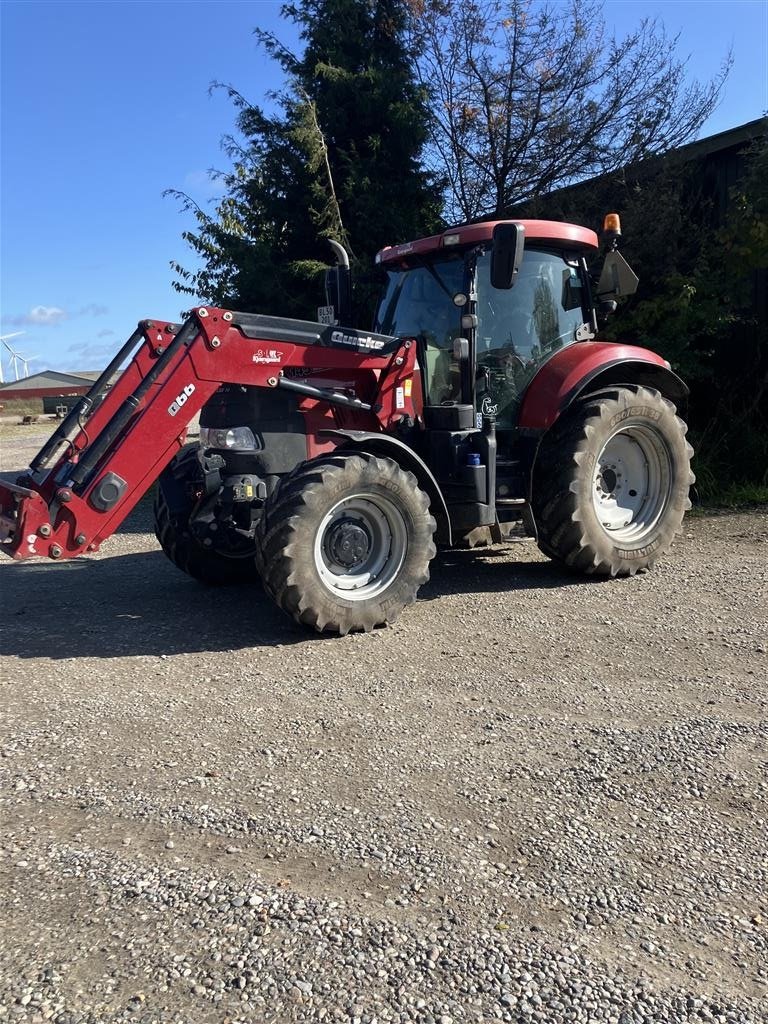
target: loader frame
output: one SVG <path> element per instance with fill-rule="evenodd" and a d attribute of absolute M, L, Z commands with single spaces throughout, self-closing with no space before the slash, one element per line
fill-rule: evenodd
<path fill-rule="evenodd" d="M 362 431 L 381 433 L 414 413 L 410 387 L 404 385 L 415 373 L 416 346 L 411 340 L 301 321 L 200 306 L 192 310 L 181 324 L 143 319 L 104 372 L 56 430 L 30 464 L 30 472 L 14 482 L 0 481 L 0 542 L 3 551 L 16 559 L 45 556 L 57 560 L 95 551 L 117 529 L 172 458 L 185 445 L 188 424 L 222 384 L 286 389 L 300 396 L 300 408 L 310 416 L 317 409 L 317 428 L 352 425 Z M 320 372 L 328 364 L 331 347 L 333 368 L 370 375 L 365 402 L 348 388 L 318 386 L 302 380 L 302 370 Z M 334 448 L 339 439 L 318 430 L 307 435 L 308 457 Z M 136 348 L 134 356 L 111 388 L 109 380 Z"/>

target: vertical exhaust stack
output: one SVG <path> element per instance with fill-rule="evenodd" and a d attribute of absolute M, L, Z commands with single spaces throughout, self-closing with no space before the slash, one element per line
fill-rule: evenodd
<path fill-rule="evenodd" d="M 331 239 L 327 239 L 337 259 L 337 265 L 326 272 L 325 286 L 326 294 L 326 301 L 329 307 L 333 307 L 333 318 L 336 325 L 344 327 L 352 327 L 351 288 L 351 274 L 348 254 L 341 244 Z"/>

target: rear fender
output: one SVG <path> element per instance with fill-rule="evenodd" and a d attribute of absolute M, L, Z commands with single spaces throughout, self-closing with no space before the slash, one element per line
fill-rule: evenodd
<path fill-rule="evenodd" d="M 416 452 L 401 441 L 385 434 L 361 431 L 340 429 L 319 430 L 318 435 L 339 440 L 338 448 L 347 451 L 358 451 L 391 459 L 404 469 L 413 473 L 421 487 L 429 496 L 431 509 L 437 524 L 436 539 L 440 544 L 452 545 L 452 535 L 450 518 L 444 496 L 436 479 L 427 465 Z"/>
<path fill-rule="evenodd" d="M 663 358 L 650 350 L 634 346 L 595 342 L 576 343 L 559 352 L 542 367 L 529 386 L 524 397 L 518 421 L 522 436 L 526 438 L 529 459 L 526 516 L 526 526 L 530 535 L 537 537 L 537 529 L 530 506 L 534 470 L 542 438 L 549 428 L 580 398 L 615 386 L 632 387 L 644 386 L 654 388 L 680 408 L 689 394 L 688 387 Z"/>
<path fill-rule="evenodd" d="M 673 372 L 663 358 L 650 350 L 634 346 L 601 342 L 580 342 L 562 349 L 544 364 L 528 386 L 521 406 L 518 424 L 524 434 L 536 436 L 546 431 L 583 394 L 611 385 L 639 385 L 655 388 L 679 407 L 688 395 L 688 388 L 678 375 Z"/>

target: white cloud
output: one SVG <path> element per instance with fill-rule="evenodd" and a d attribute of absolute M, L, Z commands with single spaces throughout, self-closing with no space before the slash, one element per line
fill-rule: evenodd
<path fill-rule="evenodd" d="M 54 306 L 37 305 L 33 307 L 26 313 L 3 317 L 3 323 L 12 326 L 38 326 L 49 327 L 56 326 L 75 317 L 101 316 L 109 312 L 107 307 L 94 303 L 90 303 L 73 312 Z"/>
<path fill-rule="evenodd" d="M 13 326 L 55 326 L 68 318 L 69 314 L 61 307 L 39 305 L 34 307 L 27 313 L 4 318 L 5 322 Z"/>
<path fill-rule="evenodd" d="M 101 368 L 114 353 L 114 347 L 108 344 L 96 344 L 89 342 L 81 342 L 69 345 L 66 351 L 73 354 L 73 359 L 76 359 L 78 364 L 77 368 L 81 370 L 89 370 Z"/>
<path fill-rule="evenodd" d="M 44 306 L 41 305 L 33 307 L 28 315 L 29 319 L 29 323 L 49 326 L 57 324 L 68 318 L 68 315 L 66 311 L 58 307 L 52 306 Z"/>

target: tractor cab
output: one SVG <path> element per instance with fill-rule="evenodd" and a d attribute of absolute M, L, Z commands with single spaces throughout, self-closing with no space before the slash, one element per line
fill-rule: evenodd
<path fill-rule="evenodd" d="M 374 330 L 385 334 L 415 337 L 419 348 L 423 406 L 471 405 L 479 424 L 481 416 L 494 416 L 499 432 L 514 431 L 525 389 L 544 363 L 563 347 L 595 337 L 596 327 L 586 266 L 586 253 L 597 248 L 596 233 L 575 226 L 542 222 L 494 222 L 455 229 L 438 236 L 382 250 L 376 258 L 388 277 L 375 317 Z M 507 227 L 518 233 L 517 254 L 510 257 Z"/>

